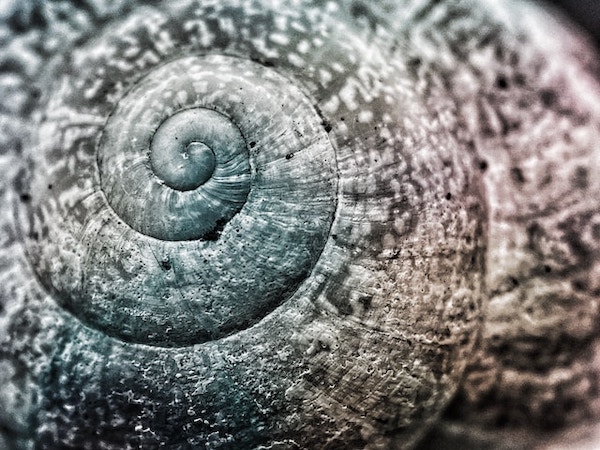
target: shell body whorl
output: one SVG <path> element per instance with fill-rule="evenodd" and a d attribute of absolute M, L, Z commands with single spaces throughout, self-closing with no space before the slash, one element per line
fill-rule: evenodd
<path fill-rule="evenodd" d="M 58 56 L 45 75 L 50 88 L 41 96 L 27 159 L 29 201 L 17 205 L 17 216 L 30 266 L 39 284 L 39 296 L 52 298 L 42 317 L 54 323 L 44 370 L 37 380 L 41 395 L 35 439 L 49 446 L 141 446 L 249 448 L 281 442 L 284 447 L 334 448 L 347 442 L 370 446 L 391 443 L 386 434 L 401 428 L 407 445 L 421 435 L 455 391 L 480 327 L 485 218 L 479 175 L 470 170 L 474 160 L 452 133 L 452 117 L 433 116 L 415 90 L 400 52 L 390 48 L 388 36 L 365 35 L 361 25 L 309 3 L 282 10 L 272 2 L 227 2 L 212 4 L 185 2 L 135 9 Z"/>
<path fill-rule="evenodd" d="M 482 169 L 484 155 L 492 166 L 506 144 L 484 133 L 482 121 L 471 119 L 488 74 L 481 66 L 492 45 L 510 37 L 490 6 L 480 16 L 463 9 L 474 2 L 379 2 L 371 6 L 354 1 L 285 0 L 209 1 L 180 0 L 173 2 L 90 2 L 83 6 L 50 2 L 30 9 L 46 19 L 35 39 L 36 57 L 25 58 L 19 73 L 39 86 L 41 94 L 19 104 L 3 124 L 23 140 L 1 142 L 8 149 L 0 160 L 8 181 L 1 183 L 0 202 L 15 209 L 0 222 L 8 237 L 0 250 L 0 298 L 5 309 L 0 312 L 1 362 L 8 368 L 0 376 L 0 424 L 13 431 L 15 445 L 45 448 L 158 448 L 265 449 L 410 448 L 424 435 L 456 394 L 475 353 L 482 328 L 485 337 L 494 321 L 483 322 L 489 283 L 498 270 L 499 236 L 513 225 L 498 226 L 498 166 Z M 469 54 L 457 42 L 463 32 L 475 34 Z"/>

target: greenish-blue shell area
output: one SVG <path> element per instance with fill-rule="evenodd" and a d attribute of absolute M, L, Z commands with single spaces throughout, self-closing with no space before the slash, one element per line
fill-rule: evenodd
<path fill-rule="evenodd" d="M 418 439 L 455 393 L 479 334 L 483 293 L 486 209 L 474 151 L 467 151 L 454 108 L 437 108 L 428 103 L 444 93 L 422 91 L 410 41 L 401 41 L 400 31 L 372 24 L 388 13 L 418 15 L 418 5 L 351 8 L 343 2 L 183 1 L 99 7 L 94 14 L 75 8 L 48 25 L 44 67 L 30 71 L 42 92 L 19 132 L 26 136 L 17 164 L 8 168 L 1 204 L 15 205 L 16 214 L 1 219 L 13 235 L 11 265 L 3 267 L 2 298 L 10 298 L 7 352 L 28 354 L 24 378 L 12 372 L 6 388 L 27 398 L 8 422 L 23 442 L 36 442 L 39 448 L 385 448 L 399 437 L 407 447 Z M 196 142 L 206 146 L 199 171 L 189 176 L 156 174 L 151 140 L 171 118 L 187 140 L 176 152 Z"/>

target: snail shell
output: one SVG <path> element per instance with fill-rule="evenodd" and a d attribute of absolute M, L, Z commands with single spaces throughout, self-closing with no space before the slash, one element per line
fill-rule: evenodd
<path fill-rule="evenodd" d="M 497 31 L 504 27 L 492 8 L 480 17 L 452 3 L 394 3 L 237 1 L 214 2 L 177 1 L 149 6 L 132 2 L 59 6 L 24 4 L 5 23 L 13 28 L 27 15 L 42 28 L 11 41 L 18 76 L 6 79 L 26 98 L 13 104 L 4 124 L 6 182 L 2 186 L 2 205 L 14 205 L 15 215 L 1 216 L 7 235 L 2 255 L 3 349 L 3 405 L 14 414 L 0 418 L 18 445 L 28 442 L 40 448 L 380 448 L 413 446 L 451 400 L 475 351 L 480 330 L 485 278 L 492 280 L 513 262 L 503 249 L 502 230 L 515 230 L 514 222 L 495 220 L 507 193 L 494 190 L 510 163 L 494 158 L 492 143 L 508 149 L 507 141 L 494 136 L 497 108 L 481 93 L 487 80 L 474 70 L 490 61 L 476 58 L 513 35 L 507 32 L 491 38 L 474 31 L 484 24 Z M 453 44 L 461 28 L 475 36 L 472 62 Z M 578 149 L 592 136 L 589 121 L 582 124 Z M 482 183 L 481 156 L 488 149 L 490 170 Z M 41 88 L 39 99 L 24 85 L 28 79 Z M 597 153 L 589 150 L 580 157 L 586 168 Z M 438 38 L 447 39 L 448 48 L 434 49 Z M 478 100 L 485 115 L 470 115 Z M 597 192 L 595 183 L 573 190 Z M 489 204 L 490 248 L 486 256 Z M 574 200 L 577 215 L 585 202 Z M 531 142 L 513 144 L 522 151 Z M 496 67 L 480 73 L 498 75 Z"/>

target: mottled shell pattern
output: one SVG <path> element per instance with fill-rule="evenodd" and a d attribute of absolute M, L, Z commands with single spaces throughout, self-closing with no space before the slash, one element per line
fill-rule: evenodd
<path fill-rule="evenodd" d="M 593 58 L 582 40 L 540 10 L 513 1 L 393 1 L 249 0 L 99 1 L 9 2 L 0 24 L 0 105 L 0 206 L 0 447 L 54 449 L 268 449 L 381 449 L 414 447 L 456 397 L 437 435 L 468 427 L 495 427 L 501 419 L 517 422 L 523 413 L 534 428 L 566 404 L 594 397 L 599 369 L 591 357 L 598 334 L 600 216 L 596 202 L 600 181 L 591 175 L 599 162 L 600 90 L 585 65 Z M 600 408 L 587 399 L 584 413 L 555 414 L 560 425 L 597 417 Z M 513 399 L 522 397 L 526 412 Z"/>

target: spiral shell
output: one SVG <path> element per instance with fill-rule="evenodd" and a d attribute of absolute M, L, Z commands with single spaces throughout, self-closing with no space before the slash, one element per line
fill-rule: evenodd
<path fill-rule="evenodd" d="M 473 362 L 462 394 L 472 392 L 482 361 L 495 350 L 476 345 L 482 329 L 482 304 L 489 293 L 493 312 L 498 292 L 485 289 L 511 262 L 502 253 L 502 230 L 512 230 L 513 222 L 496 220 L 504 194 L 498 174 L 515 169 L 490 149 L 508 145 L 484 130 L 495 126 L 495 111 L 484 96 L 474 120 L 472 112 L 488 72 L 497 76 L 497 68 L 476 70 L 489 46 L 512 38 L 493 7 L 484 8 L 481 17 L 464 9 L 470 2 L 382 2 L 378 3 L 262 0 L 180 1 L 155 3 L 25 3 L 4 22 L 12 27 L 19 16 L 42 23 L 29 61 L 15 37 L 10 55 L 25 62 L 17 69 L 33 82 L 28 100 L 14 104 L 1 137 L 19 136 L 20 141 L 4 141 L 7 180 L 0 191 L 2 204 L 14 206 L 14 213 L 0 218 L 8 233 L 1 255 L 2 344 L 3 392 L 0 424 L 12 431 L 9 445 L 42 448 L 324 448 L 408 448 L 414 446 L 453 398 L 469 364 Z M 462 26 L 475 37 L 470 61 L 457 44 Z M 487 315 L 483 336 L 497 323 Z M 432 50 L 440 36 L 450 48 Z M 485 37 L 482 24 L 500 34 Z M 576 188 L 596 192 L 596 183 Z"/>
<path fill-rule="evenodd" d="M 218 55 L 181 57 L 151 70 L 113 104 L 102 105 L 99 98 L 86 85 L 98 82 L 97 73 L 84 73 L 83 66 L 104 67 L 86 60 L 74 72 L 85 77 L 80 81 L 69 81 L 67 91 L 58 90 L 49 103 L 77 121 L 70 124 L 61 112 L 58 118 L 49 112 L 40 130 L 40 156 L 32 185 L 33 195 L 29 252 L 39 275 L 57 295 L 59 302 L 89 325 L 128 341 L 167 346 L 182 346 L 215 340 L 251 326 L 289 298 L 312 271 L 327 240 L 337 202 L 337 173 L 335 153 L 319 116 L 305 95 L 275 71 L 248 60 Z M 73 83 L 89 94 L 83 104 L 70 93 Z M 67 128 L 71 134 L 68 144 L 60 130 Z M 88 117 L 89 123 L 81 124 L 80 117 Z"/>

